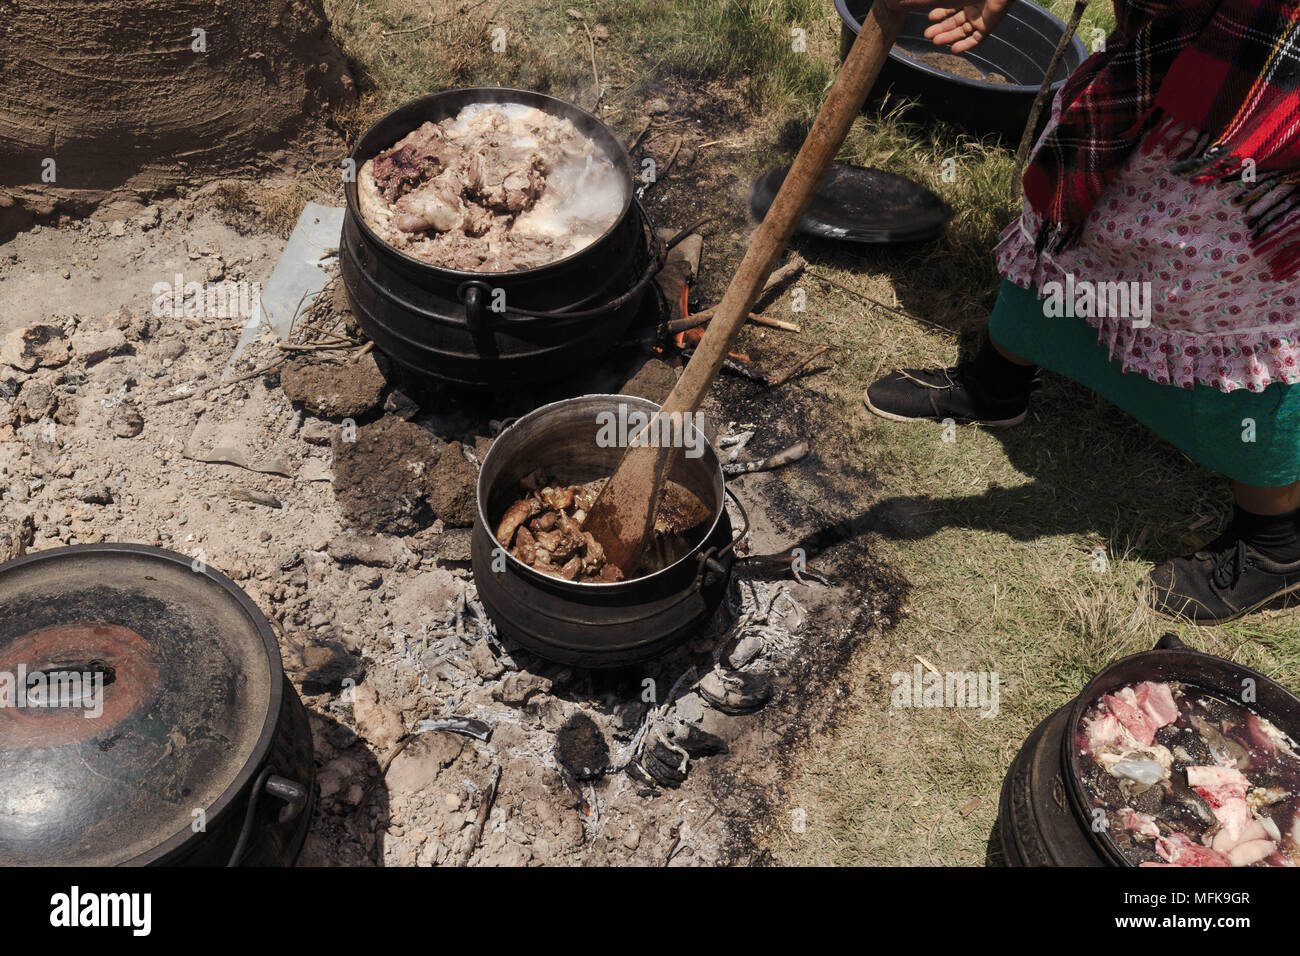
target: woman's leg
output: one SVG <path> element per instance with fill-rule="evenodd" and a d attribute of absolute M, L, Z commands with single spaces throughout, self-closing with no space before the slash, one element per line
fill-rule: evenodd
<path fill-rule="evenodd" d="M 1232 488 L 1236 504 L 1245 511 L 1259 515 L 1279 515 L 1300 509 L 1300 481 L 1287 485 L 1269 488 L 1246 485 L 1233 479 Z"/>
<path fill-rule="evenodd" d="M 997 342 L 990 333 L 988 337 L 988 341 L 997 352 L 1000 355 L 1011 363 L 1022 366 L 1032 366 L 1033 363 L 1014 354 L 1006 349 Z"/>

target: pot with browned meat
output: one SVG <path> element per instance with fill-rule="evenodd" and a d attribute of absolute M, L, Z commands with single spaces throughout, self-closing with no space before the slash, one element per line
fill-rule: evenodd
<path fill-rule="evenodd" d="M 347 203 L 340 256 L 342 277 L 357 321 L 381 350 L 419 377 L 470 388 L 507 388 L 564 377 L 613 346 L 637 318 L 658 319 L 641 310 L 659 258 L 651 227 L 632 190 L 631 160 L 614 133 L 592 115 L 553 97 L 521 90 L 478 88 L 442 92 L 413 101 L 385 116 L 360 139 L 350 159 L 356 175 L 346 186 Z"/>
<path fill-rule="evenodd" d="M 518 420 L 497 437 L 481 465 L 478 486 L 478 514 L 472 537 L 473 572 L 480 597 L 501 636 L 547 659 L 590 668 L 617 667 L 653 657 L 687 639 L 705 623 L 723 598 L 734 559 L 721 465 L 711 445 L 701 439 L 696 456 L 678 454 L 657 514 L 653 541 L 636 572 L 625 579 L 615 566 L 606 564 L 598 544 L 580 526 L 603 483 L 616 468 L 625 449 L 601 440 L 603 418 L 620 410 L 651 414 L 658 407 L 643 398 L 617 395 L 588 395 L 547 405 Z"/>

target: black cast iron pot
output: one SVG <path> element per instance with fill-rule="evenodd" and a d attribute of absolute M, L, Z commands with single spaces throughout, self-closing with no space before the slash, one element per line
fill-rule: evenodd
<path fill-rule="evenodd" d="M 952 51 L 934 45 L 923 33 L 931 25 L 926 13 L 911 11 L 873 89 L 868 102 L 877 103 L 886 95 L 918 101 L 926 118 L 942 119 L 978 136 L 993 134 L 1017 143 L 1027 123 L 1032 106 L 1066 25 L 1049 11 L 1028 0 L 1017 0 L 993 34 L 965 53 L 953 54 L 977 66 L 984 75 L 994 71 L 1009 79 L 1010 85 L 954 76 L 905 55 Z M 835 0 L 842 21 L 841 56 L 846 55 L 873 0 Z M 1088 56 L 1087 48 L 1077 34 L 1068 46 L 1053 81 L 1053 95 Z M 1048 117 L 1045 109 L 1040 122 Z"/>
<path fill-rule="evenodd" d="M 37 552 L 0 566 L 0 676 L 19 677 L 37 693 L 18 706 L 0 707 L 0 860 L 9 865 L 291 865 L 305 841 L 314 799 L 313 751 L 305 709 L 282 671 L 278 645 L 268 622 L 247 596 L 226 577 L 189 557 L 141 545 L 99 544 Z"/>
<path fill-rule="evenodd" d="M 1292 736 L 1300 729 L 1300 698 L 1252 669 L 1220 657 L 1189 649 L 1172 634 L 1164 636 L 1154 649 L 1119 659 L 1097 674 L 1074 700 L 1055 711 L 1030 734 L 1012 763 L 1002 787 L 998 818 L 1000 843 L 1006 863 L 1013 866 L 1132 866 L 1105 830 L 1096 833 L 1091 826 L 1091 806 L 1082 782 L 1077 743 L 1082 717 L 1100 696 L 1136 682 L 1178 680 L 1230 699 L 1240 699 L 1244 680 L 1252 679 L 1257 697 L 1250 707 Z"/>
<path fill-rule="evenodd" d="M 518 420 L 498 436 L 482 462 L 478 483 L 478 512 L 472 535 L 472 564 L 478 594 L 501 636 L 546 659 L 589 669 L 620 667 L 657 656 L 686 640 L 713 613 L 725 594 L 734 562 L 732 527 L 726 508 L 723 476 L 717 455 L 707 441 L 699 458 L 679 456 L 669 478 L 694 493 L 713 515 L 688 553 L 656 573 L 615 583 L 576 583 L 541 574 L 499 548 L 494 532 L 498 518 L 519 495 L 519 480 L 540 466 L 560 485 L 583 483 L 612 475 L 626 448 L 598 445 L 598 414 L 616 412 L 619 405 L 642 412 L 654 412 L 659 406 L 642 398 L 619 395 L 588 395 L 547 405 Z"/>
<path fill-rule="evenodd" d="M 617 342 L 637 314 L 659 264 L 651 227 L 633 192 L 631 159 L 615 134 L 597 118 L 564 101 L 535 92 L 503 88 L 467 88 L 440 92 L 412 101 L 384 116 L 362 136 L 351 156 L 356 169 L 425 122 L 453 117 L 465 106 L 478 103 L 520 103 L 566 118 L 603 149 L 628 186 L 620 216 L 605 234 L 584 249 L 544 266 L 507 273 L 476 273 L 435 266 L 406 255 L 379 239 L 360 216 L 355 180 L 346 184 L 346 207 L 340 251 L 341 274 L 355 318 L 379 349 L 419 377 L 465 388 L 503 388 L 559 379 L 586 365 Z M 491 307 L 501 300 L 498 290 L 504 295 L 504 313 Z"/>

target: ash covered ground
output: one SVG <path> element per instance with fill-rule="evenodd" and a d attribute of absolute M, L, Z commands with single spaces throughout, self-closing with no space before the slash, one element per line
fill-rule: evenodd
<path fill-rule="evenodd" d="M 476 468 L 503 420 L 567 393 L 620 388 L 660 400 L 674 381 L 675 369 L 634 349 L 611 357 L 589 381 L 488 399 L 422 391 L 397 379 L 354 328 L 336 283 L 304 319 L 318 329 L 297 344 L 358 342 L 345 348 L 283 350 L 269 331 L 245 350 L 225 383 L 220 379 L 243 328 L 243 318 L 155 316 L 148 290 L 177 273 L 202 281 L 266 281 L 281 246 L 272 236 L 240 234 L 207 215 L 197 200 L 172 200 L 115 224 L 87 222 L 23 233 L 0 248 L 0 279 L 13 296 L 0 367 L 0 559 L 68 544 L 121 541 L 151 544 L 201 558 L 236 581 L 274 622 L 287 671 L 310 712 L 320 794 L 301 865 L 717 864 L 763 862 L 766 830 L 792 821 L 783 793 L 788 755 L 824 730 L 848 697 L 845 666 L 854 652 L 893 624 L 903 585 L 872 561 L 849 496 L 817 450 L 789 472 L 746 475 L 729 481 L 750 514 L 749 555 L 775 554 L 800 545 L 825 583 L 759 560 L 740 562 L 728 601 L 689 643 L 662 660 L 612 673 L 553 666 L 495 640 L 477 602 L 468 560 Z M 769 454 L 817 432 L 819 417 L 836 414 L 805 392 L 728 379 L 718 385 L 706 411 L 723 433 L 756 432 L 741 458 Z M 757 676 L 771 685 L 771 702 L 753 714 L 725 715 L 702 696 L 699 684 L 719 667 Z M 423 720 L 480 720 L 491 732 L 486 741 L 442 729 L 419 730 Z"/>

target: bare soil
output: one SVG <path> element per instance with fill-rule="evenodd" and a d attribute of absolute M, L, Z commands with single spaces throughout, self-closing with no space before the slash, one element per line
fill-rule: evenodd
<path fill-rule="evenodd" d="M 1011 82 L 1001 74 L 991 71 L 987 74 L 972 63 L 960 56 L 936 51 L 919 54 L 913 54 L 904 52 L 909 57 L 948 74 L 964 78 L 984 81 L 1005 86 Z"/>
<path fill-rule="evenodd" d="M 0 19 L 0 61 L 16 66 L 5 70 L 5 99 L 0 105 L 0 150 L 7 158 L 0 171 L 0 237 L 61 215 L 84 216 L 102 204 L 121 203 L 123 211 L 205 176 L 255 168 L 282 168 L 291 157 L 284 149 L 296 139 L 328 139 L 324 112 L 354 98 L 353 81 L 344 58 L 329 37 L 321 0 L 229 0 L 217 7 L 194 0 L 56 0 L 52 3 L 14 5 Z"/>

